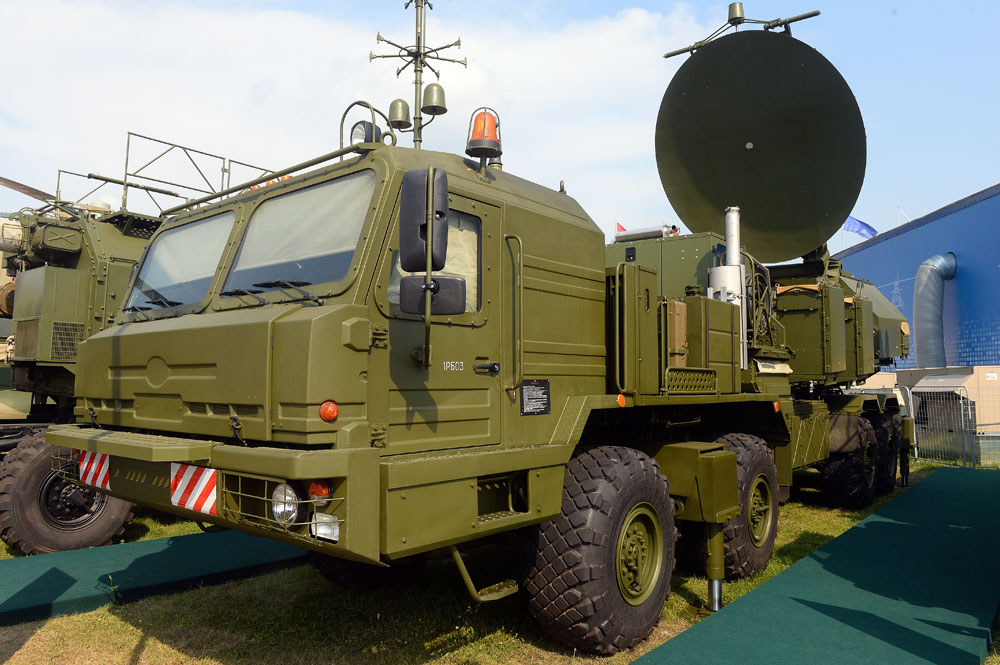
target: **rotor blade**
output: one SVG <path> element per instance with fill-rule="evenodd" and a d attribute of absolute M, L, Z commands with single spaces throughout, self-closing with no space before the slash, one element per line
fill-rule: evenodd
<path fill-rule="evenodd" d="M 23 194 L 41 201 L 46 201 L 55 200 L 54 196 L 45 192 L 6 178 L 0 177 L 0 184 Z"/>

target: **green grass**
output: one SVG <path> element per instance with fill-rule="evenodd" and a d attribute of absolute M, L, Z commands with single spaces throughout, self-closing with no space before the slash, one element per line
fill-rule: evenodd
<path fill-rule="evenodd" d="M 985 661 L 984 665 L 1000 665 L 1000 615 L 999 613 L 991 628 L 991 632 L 993 636 L 990 652 Z"/>
<path fill-rule="evenodd" d="M 125 664 L 161 663 L 235 665 L 279 662 L 283 665 L 334 663 L 406 665 L 420 663 L 483 665 L 515 662 L 544 665 L 590 663 L 613 665 L 630 662 L 690 626 L 698 619 L 694 608 L 706 600 L 707 580 L 677 571 L 661 622 L 650 638 L 636 649 L 607 659 L 577 654 L 546 639 L 524 610 L 523 600 L 517 597 L 480 606 L 470 600 L 452 564 L 444 559 L 430 562 L 424 572 L 407 585 L 366 592 L 341 590 L 327 583 L 310 567 L 304 566 L 244 580 L 97 610 L 89 613 L 0 628 L 0 663 L 8 659 L 11 665 L 40 665 L 44 663 Z M 840 534 L 903 491 L 902 487 L 864 511 L 833 510 L 823 506 L 814 471 L 796 475 L 797 489 L 781 511 L 775 555 L 766 570 L 755 579 L 724 585 L 724 601 L 731 602 Z M 508 557 L 483 549 L 467 557 L 472 576 L 483 585 L 495 579 Z M 141 538 L 195 527 L 182 523 L 151 525 L 141 520 Z M 910 482 L 918 482 L 935 467 L 924 464 L 914 466 Z M 989 663 L 1000 665 L 995 655 Z"/>

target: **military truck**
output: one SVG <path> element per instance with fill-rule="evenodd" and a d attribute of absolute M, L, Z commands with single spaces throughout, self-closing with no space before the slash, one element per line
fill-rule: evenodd
<path fill-rule="evenodd" d="M 142 214 L 64 206 L 50 212 L 23 209 L 2 226 L 4 266 L 8 274 L 15 277 L 3 314 L 13 319 L 15 335 L 7 340 L 7 359 L 13 371 L 12 388 L 32 394 L 27 418 L 0 422 L 0 539 L 25 555 L 102 545 L 121 534 L 131 515 L 131 503 L 67 481 L 51 470 L 51 448 L 44 444 L 44 431 L 49 424 L 73 422 L 74 369 L 78 342 L 112 323 L 127 289 L 129 273 L 150 236 L 160 224 L 159 220 Z"/>
<path fill-rule="evenodd" d="M 664 97 L 655 139 L 667 196 L 694 234 L 668 238 L 655 229 L 605 245 L 603 233 L 570 194 L 521 179 L 491 162 L 501 154 L 499 116 L 481 108 L 470 119 L 466 156 L 399 147 L 396 132 L 409 124 L 404 101 L 393 102 L 383 133 L 275 174 L 173 210 L 146 248 L 116 326 L 85 339 L 77 354 L 77 423 L 50 427 L 45 440 L 62 451 L 68 478 L 115 497 L 304 547 L 321 573 L 341 583 L 388 576 L 429 552 L 447 549 L 474 600 L 497 600 L 524 588 L 530 612 L 552 638 L 581 649 L 609 654 L 643 640 L 659 619 L 669 589 L 677 543 L 703 553 L 712 609 L 721 606 L 721 580 L 757 574 L 772 555 L 779 511 L 798 469 L 819 465 L 832 503 L 859 508 L 896 481 L 892 452 L 901 442 L 898 404 L 843 390 L 908 351 L 904 319 L 870 284 L 847 274 L 821 247 L 852 209 L 864 174 L 864 133 L 856 101 L 825 58 L 787 34 L 747 30 L 701 44 L 679 71 Z M 531 562 L 522 576 L 478 589 L 463 563 L 462 551 L 502 532 L 530 542 Z M 803 263 L 769 268 L 762 264 L 803 255 Z M 717 104 L 720 89 L 742 103 Z M 719 122 L 723 111 L 741 122 Z"/>
<path fill-rule="evenodd" d="M 126 210 L 128 189 L 183 201 L 180 191 L 205 192 L 204 186 L 163 179 L 168 173 L 157 171 L 154 162 L 173 150 L 197 157 L 223 161 L 224 178 L 234 165 L 265 173 L 264 169 L 130 132 L 125 153 L 126 180 L 60 170 L 55 196 L 6 178 L 1 183 L 45 203 L 37 208 L 26 208 L 10 215 L 0 227 L 0 245 L 5 273 L 13 279 L 0 288 L 0 317 L 12 319 L 15 334 L 7 339 L 4 359 L 12 374 L 11 388 L 31 394 L 30 407 L 25 417 L 0 420 L 0 540 L 25 555 L 104 545 L 122 533 L 131 516 L 131 503 L 67 481 L 51 468 L 51 448 L 44 443 L 44 431 L 50 424 L 73 422 L 75 367 L 79 341 L 113 324 L 127 290 L 131 272 L 151 235 L 162 223 L 159 217 Z M 67 175 L 99 182 L 84 197 L 99 194 L 105 185 L 122 186 L 122 207 L 117 211 L 100 199 L 90 204 L 62 199 L 60 187 Z M 152 146 L 160 156 L 137 168 L 129 166 L 129 155 L 134 159 Z M 162 185 L 175 186 L 178 191 L 164 189 Z"/>

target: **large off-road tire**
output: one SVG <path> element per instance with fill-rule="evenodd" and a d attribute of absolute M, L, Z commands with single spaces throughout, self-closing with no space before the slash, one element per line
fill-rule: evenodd
<path fill-rule="evenodd" d="M 723 530 L 726 579 L 744 579 L 754 577 L 766 568 L 774 550 L 779 511 L 777 472 L 773 452 L 762 438 L 746 434 L 731 433 L 720 436 L 716 441 L 725 443 L 728 450 L 736 453 L 738 468 L 738 497 L 741 514 L 725 523 Z"/>
<path fill-rule="evenodd" d="M 370 590 L 409 582 L 424 569 L 426 559 L 422 556 L 413 556 L 390 563 L 387 567 L 351 561 L 312 551 L 307 551 L 307 559 L 323 577 L 341 587 L 359 590 Z"/>
<path fill-rule="evenodd" d="M 874 414 L 869 418 L 875 433 L 877 449 L 876 484 L 876 495 L 889 494 L 895 487 L 899 455 L 899 444 L 900 428 L 895 422 L 899 418 L 898 414 L 883 413 L 885 414 Z"/>
<path fill-rule="evenodd" d="M 831 454 L 828 460 L 821 467 L 823 489 L 828 501 L 835 506 L 850 509 L 860 509 L 871 505 L 876 495 L 877 444 L 874 430 L 870 422 L 865 418 L 858 418 L 860 446 L 852 452 Z"/>
<path fill-rule="evenodd" d="M 667 482 L 656 461 L 641 452 L 624 447 L 604 446 L 581 449 L 569 462 L 565 475 L 561 516 L 538 526 L 535 560 L 525 580 L 529 611 L 547 634 L 565 645 L 600 654 L 610 654 L 634 646 L 648 636 L 660 618 L 674 566 L 674 508 Z"/>
<path fill-rule="evenodd" d="M 730 433 L 716 437 L 714 441 L 724 443 L 726 447 L 737 455 L 737 480 L 740 515 L 728 521 L 723 528 L 725 570 L 726 580 L 747 579 L 755 576 L 766 568 L 773 554 L 777 530 L 779 509 L 777 472 L 772 451 L 764 440 L 748 434 Z M 699 522 L 685 522 L 681 528 L 682 533 L 677 561 L 696 574 L 705 574 L 707 557 L 707 537 L 706 524 Z"/>
<path fill-rule="evenodd" d="M 121 535 L 132 516 L 132 504 L 75 484 L 59 477 L 52 469 L 53 448 L 44 443 L 44 431 L 38 431 L 24 438 L 15 449 L 7 454 L 0 468 L 0 539 L 16 550 L 27 555 L 93 547 L 107 544 Z M 67 455 L 69 450 L 60 449 Z"/>

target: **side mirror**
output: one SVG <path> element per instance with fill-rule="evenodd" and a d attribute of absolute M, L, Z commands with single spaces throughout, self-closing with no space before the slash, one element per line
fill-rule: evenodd
<path fill-rule="evenodd" d="M 465 312 L 466 304 L 466 283 L 464 278 L 449 276 L 436 276 L 429 284 L 432 295 L 431 306 L 431 314 L 450 315 L 457 315 Z M 421 276 L 405 276 L 400 278 L 400 310 L 405 313 L 418 314 L 425 314 L 425 278 Z"/>
<path fill-rule="evenodd" d="M 428 169 L 407 171 L 404 175 L 402 181 L 399 220 L 400 248 L 400 267 L 407 272 L 426 272 L 426 255 L 427 225 L 429 205 L 428 198 Z M 448 186 L 446 172 L 442 169 L 434 169 L 431 206 L 432 218 L 432 270 L 443 270 L 446 261 L 448 230 Z"/>

